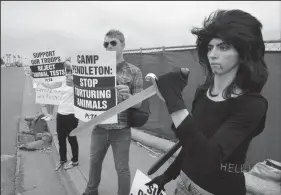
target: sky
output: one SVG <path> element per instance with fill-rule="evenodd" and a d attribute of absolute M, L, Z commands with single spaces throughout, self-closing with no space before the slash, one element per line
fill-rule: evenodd
<path fill-rule="evenodd" d="M 281 38 L 281 1 L 207 1 L 209 2 L 199 1 L 195 2 L 191 1 L 136 1 L 132 2 L 126 1 L 83 1 L 17 1 L 1 1 L 1 55 L 2 57 L 9 53 L 24 56 L 29 56 L 34 52 L 44 51 L 51 48 L 62 51 L 66 55 L 77 50 L 91 50 L 94 48 L 103 49 L 102 46 L 105 33 L 111 29 L 118 29 L 124 33 L 126 40 L 126 49 L 133 49 L 153 47 L 191 45 L 195 45 L 195 37 L 190 32 L 193 27 L 201 27 L 204 18 L 217 9 L 241 9 L 248 12 L 258 18 L 263 23 L 263 35 L 265 40 L 275 40 Z"/>

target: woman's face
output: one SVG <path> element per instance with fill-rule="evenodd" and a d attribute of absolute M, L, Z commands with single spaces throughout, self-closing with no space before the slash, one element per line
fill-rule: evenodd
<path fill-rule="evenodd" d="M 73 76 L 72 73 L 72 67 L 70 62 L 66 62 L 65 65 L 65 74 L 66 78 L 71 78 Z"/>
<path fill-rule="evenodd" d="M 237 51 L 234 47 L 234 46 L 224 43 L 221 39 L 217 38 L 214 38 L 209 42 L 208 47 L 208 51 L 207 55 L 212 72 L 216 75 L 222 75 L 230 73 L 236 74 L 239 66 L 238 60 L 239 62 L 239 55 Z"/>

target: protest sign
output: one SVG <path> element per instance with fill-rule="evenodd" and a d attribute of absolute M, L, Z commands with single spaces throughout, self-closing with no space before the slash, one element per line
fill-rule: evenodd
<path fill-rule="evenodd" d="M 116 52 L 96 51 L 98 52 L 85 52 L 74 55 L 71 57 L 72 61 L 72 65 L 74 86 L 74 108 L 75 116 L 79 119 L 85 122 L 90 120 L 104 112 L 113 107 L 117 105 L 116 86 Z M 102 124 L 110 124 L 117 123 L 117 114 L 109 119 L 103 122 Z"/>
<path fill-rule="evenodd" d="M 55 82 L 62 81 L 64 78 L 65 72 L 62 60 L 60 56 L 56 55 L 55 49 L 51 51 L 37 52 L 33 53 L 33 54 L 32 58 L 27 62 L 31 65 L 30 67 L 33 74 L 34 82 L 38 81 L 45 82 Z"/>
<path fill-rule="evenodd" d="M 36 103 L 37 104 L 46 104 L 55 105 L 59 105 L 61 99 L 62 93 L 59 89 L 49 89 L 44 87 L 40 85 L 39 85 L 35 88 L 36 94 L 36 99 L 35 97 Z"/>
<path fill-rule="evenodd" d="M 149 187 L 144 184 L 149 183 L 147 182 L 151 181 L 151 179 L 139 170 L 137 169 L 132 185 L 130 193 L 130 195 L 156 195 L 157 193 L 158 187 L 155 183 L 154 185 Z M 162 191 L 161 190 L 160 195 L 166 195 L 166 193 Z"/>

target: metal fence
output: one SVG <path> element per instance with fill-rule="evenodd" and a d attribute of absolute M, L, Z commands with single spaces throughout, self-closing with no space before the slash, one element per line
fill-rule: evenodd
<path fill-rule="evenodd" d="M 168 51 L 188 50 L 195 50 L 197 46 L 193 45 L 183 45 L 181 46 L 176 46 L 164 47 L 166 46 L 159 47 L 143 48 L 127 50 L 124 50 L 123 54 L 128 54 L 141 53 L 139 54 L 146 53 L 156 53 Z M 275 51 L 280 52 L 281 50 L 281 39 L 279 40 L 270 40 L 264 41 L 266 49 L 264 50 L 269 51 Z"/>
<path fill-rule="evenodd" d="M 279 40 L 275 40 L 265 41 L 264 44 L 265 42 L 266 51 L 281 51 L 281 39 Z"/>

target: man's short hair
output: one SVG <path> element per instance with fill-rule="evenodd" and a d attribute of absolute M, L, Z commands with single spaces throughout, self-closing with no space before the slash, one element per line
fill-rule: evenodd
<path fill-rule="evenodd" d="M 112 29 L 108 31 L 105 36 L 112 37 L 110 38 L 115 38 L 120 39 L 118 40 L 122 43 L 125 43 L 125 39 L 124 35 L 121 31 L 114 29 Z"/>

